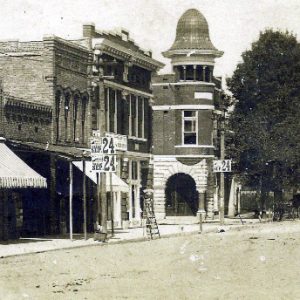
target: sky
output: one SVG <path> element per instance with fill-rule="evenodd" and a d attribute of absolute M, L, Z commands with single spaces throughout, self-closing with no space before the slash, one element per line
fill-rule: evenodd
<path fill-rule="evenodd" d="M 209 25 L 211 41 L 219 50 L 224 51 L 224 55 L 216 61 L 215 76 L 230 77 L 241 58 L 242 52 L 251 48 L 251 43 L 258 39 L 259 33 L 267 28 L 286 30 L 296 35 L 299 41 L 300 33 L 300 0 L 294 0 L 163 0 L 50 0 L 46 1 L 36 0 L 0 0 L 0 40 L 13 40 L 17 39 L 21 41 L 34 40 L 41 40 L 44 35 L 53 34 L 68 39 L 78 38 L 82 37 L 82 25 L 93 22 L 98 30 L 114 30 L 122 27 L 129 31 L 130 35 L 141 48 L 152 50 L 154 58 L 166 64 L 166 66 L 160 73 L 170 72 L 170 64 L 168 59 L 163 58 L 161 52 L 170 48 L 175 38 L 176 26 L 180 17 L 187 9 L 194 8 L 200 10 L 207 20 Z"/>

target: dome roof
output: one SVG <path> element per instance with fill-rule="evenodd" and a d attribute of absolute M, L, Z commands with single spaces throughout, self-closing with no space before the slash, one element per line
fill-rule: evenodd
<path fill-rule="evenodd" d="M 176 37 L 174 42 L 172 46 L 168 51 L 177 50 L 187 49 L 202 50 L 209 50 L 218 51 L 214 46 L 210 40 L 208 24 L 205 18 L 198 10 L 194 9 L 189 9 L 181 16 L 178 22 L 176 32 Z"/>

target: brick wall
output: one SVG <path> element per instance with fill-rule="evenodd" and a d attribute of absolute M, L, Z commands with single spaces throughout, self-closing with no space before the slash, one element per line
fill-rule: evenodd
<path fill-rule="evenodd" d="M 19 97 L 27 101 L 50 105 L 52 100 L 50 97 L 51 93 L 47 79 L 47 73 L 45 70 L 45 63 L 41 53 L 36 55 L 11 57 L 9 56 L 0 56 L 0 77 L 2 81 L 3 91 L 12 96 Z"/>

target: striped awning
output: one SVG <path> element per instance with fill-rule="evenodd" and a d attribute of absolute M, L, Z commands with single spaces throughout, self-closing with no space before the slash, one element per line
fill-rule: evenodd
<path fill-rule="evenodd" d="M 46 188 L 47 186 L 46 179 L 38 174 L 38 173 L 31 168 L 11 150 L 4 144 L 5 139 L 0 137 L 0 188 L 25 188 L 29 187 L 36 188 Z"/>

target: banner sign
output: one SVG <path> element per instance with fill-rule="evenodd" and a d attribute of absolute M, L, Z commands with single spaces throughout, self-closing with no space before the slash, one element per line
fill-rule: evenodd
<path fill-rule="evenodd" d="M 231 172 L 231 160 L 214 160 L 213 163 L 213 172 Z"/>

